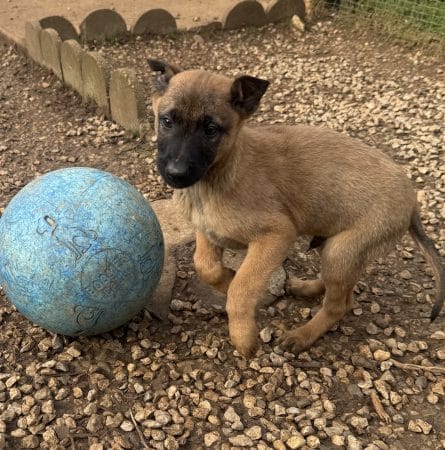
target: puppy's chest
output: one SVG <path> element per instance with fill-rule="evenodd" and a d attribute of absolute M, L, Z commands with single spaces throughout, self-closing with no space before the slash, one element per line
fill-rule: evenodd
<path fill-rule="evenodd" d="M 176 196 L 177 203 L 186 217 L 194 226 L 205 234 L 209 240 L 220 247 L 231 248 L 236 248 L 245 247 L 249 241 L 244 235 L 242 225 L 238 219 L 236 214 L 233 213 L 233 209 L 230 204 L 222 202 L 217 198 L 210 198 L 205 195 L 198 195 L 192 192 L 180 192 Z"/>

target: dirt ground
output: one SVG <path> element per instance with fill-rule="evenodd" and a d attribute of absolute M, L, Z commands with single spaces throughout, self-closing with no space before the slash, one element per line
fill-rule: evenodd
<path fill-rule="evenodd" d="M 357 305 L 352 313 L 308 351 L 299 355 L 284 353 L 274 344 L 276 324 L 298 325 L 315 312 L 320 303 L 285 297 L 258 313 L 263 345 L 257 358 L 247 361 L 238 356 L 228 341 L 226 316 L 209 301 L 208 292 L 197 283 L 191 260 L 193 244 L 185 246 L 177 253 L 177 281 L 169 321 L 160 322 L 143 312 L 127 325 L 107 335 L 87 338 L 67 338 L 51 334 L 25 320 L 0 293 L 0 441 L 5 449 L 173 449 L 300 448 L 395 449 L 445 449 L 445 352 L 444 313 L 431 325 L 428 318 L 434 296 L 432 274 L 417 249 L 408 238 L 391 253 L 371 266 L 356 289 Z M 165 58 L 189 68 L 201 67 L 230 74 L 247 73 L 269 79 L 272 83 L 254 123 L 305 123 L 329 126 L 380 147 L 403 165 L 418 191 L 425 226 L 445 261 L 445 95 L 444 66 L 421 53 L 391 44 L 381 36 L 343 29 L 338 23 L 324 22 L 302 37 L 286 24 L 253 30 L 197 35 L 189 34 L 120 43 L 99 48 L 116 66 L 134 66 L 147 88 L 147 108 L 150 91 L 146 57 Z M 5 44 L 1 47 L 0 80 L 0 204 L 1 212 L 15 193 L 37 175 L 61 167 L 85 165 L 107 170 L 130 181 L 150 200 L 171 196 L 155 171 L 155 143 L 151 132 L 136 140 L 80 102 L 79 97 L 46 72 Z M 306 252 L 307 241 L 300 240 L 286 262 L 287 272 L 313 278 L 318 270 L 318 256 Z"/>

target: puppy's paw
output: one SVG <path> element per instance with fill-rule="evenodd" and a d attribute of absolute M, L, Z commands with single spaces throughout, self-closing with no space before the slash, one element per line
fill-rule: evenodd
<path fill-rule="evenodd" d="M 313 298 L 318 296 L 324 293 L 324 286 L 323 282 L 319 279 L 311 280 L 303 280 L 296 277 L 292 277 L 288 282 L 287 287 L 287 291 L 292 295 L 299 298 Z"/>
<path fill-rule="evenodd" d="M 278 345 L 284 350 L 297 354 L 306 350 L 310 347 L 312 343 L 301 329 L 302 328 L 292 329 L 287 329 L 284 325 L 280 325 L 279 328 L 282 332 L 278 339 Z"/>
<path fill-rule="evenodd" d="M 240 354 L 247 358 L 253 357 L 259 348 L 258 331 L 255 323 L 244 321 L 239 321 L 229 324 L 230 339 L 233 345 Z"/>

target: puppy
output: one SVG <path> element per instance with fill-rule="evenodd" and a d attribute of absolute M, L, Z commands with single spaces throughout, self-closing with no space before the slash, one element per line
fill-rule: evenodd
<path fill-rule="evenodd" d="M 158 75 L 155 79 L 153 100 L 158 146 L 157 167 L 166 183 L 175 189 L 175 197 L 183 212 L 197 229 L 194 261 L 196 270 L 201 279 L 227 294 L 227 309 L 231 342 L 240 353 L 248 357 L 255 353 L 258 343 L 258 331 L 255 319 L 256 308 L 272 274 L 282 263 L 298 235 L 315 236 L 313 242 L 322 244 L 320 278 L 312 280 L 291 279 L 290 290 L 296 296 L 314 297 L 324 294 L 323 305 L 314 317 L 302 327 L 285 331 L 281 338 L 281 344 L 295 352 L 307 349 L 352 308 L 354 286 L 371 260 L 387 254 L 408 230 L 421 249 L 434 271 L 437 288 L 437 297 L 431 315 L 432 320 L 439 314 L 445 299 L 445 273 L 434 245 L 423 229 L 414 190 L 403 170 L 381 152 L 345 135 L 324 128 L 285 125 L 253 127 L 245 125 L 246 119 L 254 113 L 269 83 L 247 75 L 234 79 L 200 70 L 183 70 L 161 61 L 149 60 L 149 65 Z M 223 266 L 222 255 L 225 247 L 235 248 L 248 247 L 247 254 L 237 273 Z"/>

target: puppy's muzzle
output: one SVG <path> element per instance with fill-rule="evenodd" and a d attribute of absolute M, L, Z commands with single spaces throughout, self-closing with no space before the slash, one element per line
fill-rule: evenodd
<path fill-rule="evenodd" d="M 187 184 L 190 173 L 188 165 L 184 162 L 180 161 L 169 161 L 165 168 L 165 174 L 168 182 L 170 182 L 174 185 L 178 185 Z"/>

